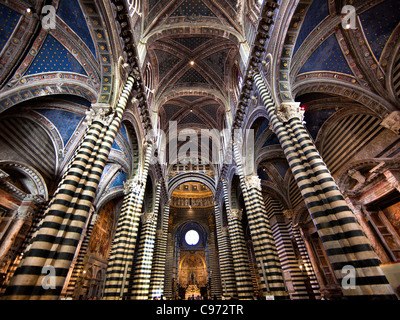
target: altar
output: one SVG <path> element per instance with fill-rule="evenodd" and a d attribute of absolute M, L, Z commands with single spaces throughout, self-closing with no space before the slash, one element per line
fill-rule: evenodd
<path fill-rule="evenodd" d="M 199 297 L 201 297 L 200 288 L 196 285 L 189 285 L 187 289 L 186 288 L 185 299 L 186 300 L 194 299 L 195 300 Z"/>

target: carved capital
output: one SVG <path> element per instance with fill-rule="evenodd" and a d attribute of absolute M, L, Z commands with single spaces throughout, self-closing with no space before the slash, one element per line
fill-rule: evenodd
<path fill-rule="evenodd" d="M 46 201 L 43 198 L 38 195 L 33 194 L 29 194 L 25 196 L 25 197 L 16 213 L 15 218 L 17 220 L 25 220 L 33 217 L 34 213 L 36 212 L 37 206 L 37 205 L 42 203 Z"/>
<path fill-rule="evenodd" d="M 248 176 L 246 177 L 245 178 L 245 183 L 247 188 L 250 189 L 256 189 L 261 190 L 261 179 L 257 176 Z"/>
<path fill-rule="evenodd" d="M 300 119 L 301 123 L 304 119 L 304 113 L 305 111 L 301 109 L 300 104 L 299 102 L 282 102 L 280 106 L 276 108 L 275 112 L 278 117 L 281 121 L 285 123 L 294 118 Z"/>
<path fill-rule="evenodd" d="M 30 206 L 20 206 L 16 214 L 15 219 L 18 220 L 25 220 L 31 218 L 34 214 L 34 208 Z"/>
<path fill-rule="evenodd" d="M 384 119 L 380 125 L 392 131 L 398 135 L 400 134 L 400 111 L 394 111 Z"/>
<path fill-rule="evenodd" d="M 97 104 L 93 104 L 90 110 L 86 111 L 86 115 L 85 122 L 89 127 L 94 121 L 100 122 L 106 126 L 110 125 L 114 117 L 111 106 L 107 104 L 103 104 L 99 103 Z"/>
<path fill-rule="evenodd" d="M 291 220 L 294 216 L 294 211 L 293 209 L 289 209 L 287 210 L 283 210 L 282 212 L 285 217 L 289 220 Z"/>
<path fill-rule="evenodd" d="M 142 224 L 151 223 L 156 219 L 156 215 L 155 212 L 147 212 L 141 215 Z"/>
<path fill-rule="evenodd" d="M 143 181 L 140 176 L 134 176 L 136 177 L 132 179 L 128 179 L 125 183 L 124 181 L 124 195 L 126 195 L 132 193 L 138 193 L 143 186 Z"/>
<path fill-rule="evenodd" d="M 228 211 L 228 218 L 231 220 L 236 220 L 241 221 L 242 219 L 243 211 L 239 209 L 230 209 L 232 210 Z"/>
<path fill-rule="evenodd" d="M 94 225 L 96 224 L 100 217 L 98 213 L 94 213 L 92 217 L 91 224 Z"/>
<path fill-rule="evenodd" d="M 400 192 L 400 172 L 396 170 L 388 170 L 384 172 L 384 174 L 387 180 L 390 184 L 391 185 Z"/>

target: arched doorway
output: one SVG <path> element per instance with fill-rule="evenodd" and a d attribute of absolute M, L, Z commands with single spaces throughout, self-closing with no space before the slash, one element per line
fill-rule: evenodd
<path fill-rule="evenodd" d="M 186 181 L 175 187 L 171 197 L 167 252 L 167 259 L 165 283 L 165 289 L 164 293 L 167 298 L 180 299 L 205 299 L 218 294 L 221 290 L 221 286 L 219 272 L 219 265 L 218 250 L 216 240 L 215 213 L 213 192 L 203 183 L 196 181 Z"/>

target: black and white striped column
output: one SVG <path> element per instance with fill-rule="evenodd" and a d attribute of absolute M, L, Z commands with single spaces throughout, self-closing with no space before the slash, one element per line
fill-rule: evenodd
<path fill-rule="evenodd" d="M 232 254 L 236 282 L 237 294 L 239 299 L 250 299 L 253 297 L 254 291 L 251 275 L 247 250 L 241 219 L 242 219 L 242 210 L 236 208 L 232 209 L 230 206 L 227 186 L 227 182 L 223 180 L 223 189 L 228 221 L 228 228 Z"/>
<path fill-rule="evenodd" d="M 54 300 L 59 298 L 73 258 L 87 220 L 103 170 L 113 143 L 120 126 L 124 111 L 135 82 L 134 76 L 129 76 L 119 99 L 116 107 L 112 109 L 106 106 L 92 109 L 88 115 L 89 122 L 87 131 L 77 153 L 70 164 L 40 224 L 28 249 L 4 295 L 4 299 L 14 299 L 18 300 L 37 299 Z"/>
<path fill-rule="evenodd" d="M 318 283 L 315 276 L 309 259 L 306 252 L 304 252 L 304 244 L 297 238 L 293 241 L 295 237 L 291 224 L 291 219 L 286 216 L 290 210 L 284 210 L 280 202 L 266 195 L 264 199 L 266 209 L 277 248 L 284 274 L 290 280 L 286 282 L 291 299 L 310 299 L 314 298 L 318 295 L 319 291 Z"/>
<path fill-rule="evenodd" d="M 229 236 L 227 228 L 222 226 L 222 218 L 218 202 L 215 202 L 214 205 L 215 210 L 216 228 L 218 249 L 220 265 L 222 292 L 223 296 L 228 296 L 237 297 L 237 291 L 235 277 L 235 273 L 234 269 L 233 260 L 231 248 L 229 241 Z"/>
<path fill-rule="evenodd" d="M 161 228 L 157 232 L 156 244 L 155 249 L 153 261 L 151 278 L 150 282 L 150 286 L 149 299 L 153 299 L 161 296 L 164 292 L 164 286 L 166 267 L 167 244 L 168 236 L 168 223 L 169 219 L 170 205 L 166 204 L 164 208 L 163 213 L 161 224 Z"/>
<path fill-rule="evenodd" d="M 62 298 L 68 299 L 72 298 L 72 299 L 76 298 L 78 278 L 83 276 L 84 266 L 83 262 L 86 254 L 92 232 L 93 229 L 98 218 L 98 214 L 91 214 L 92 217 L 90 222 L 87 227 L 83 230 L 80 243 L 77 248 L 77 253 L 71 264 L 69 275 L 67 276 L 66 280 L 62 294 Z M 92 206 L 92 210 L 94 213 L 94 209 Z"/>
<path fill-rule="evenodd" d="M 139 242 L 138 252 L 136 262 L 134 269 L 134 273 L 132 287 L 130 290 L 130 299 L 135 300 L 147 300 L 149 295 L 151 274 L 152 270 L 153 255 L 156 235 L 157 221 L 159 207 L 160 201 L 161 183 L 158 183 L 155 199 L 154 212 L 144 213 L 142 217 L 142 230 Z"/>
<path fill-rule="evenodd" d="M 142 173 L 127 181 L 125 185 L 125 195 L 119 218 L 117 227 L 113 242 L 107 269 L 106 279 L 103 297 L 104 300 L 119 300 L 126 299 L 128 295 L 133 264 L 140 221 L 140 217 L 147 178 L 152 152 L 153 144 L 149 144 L 146 149 L 146 154 L 144 160 L 144 165 Z"/>
<path fill-rule="evenodd" d="M 394 293 L 380 267 L 380 262 L 359 224 L 354 214 L 348 206 L 303 124 L 299 105 L 295 103 L 283 104 L 277 108 L 261 75 L 257 71 L 254 76 L 256 85 L 267 111 L 270 123 L 280 142 L 292 171 L 328 256 L 332 267 L 338 280 L 342 282 L 343 296 L 358 298 L 367 298 L 396 299 Z M 356 285 L 353 287 L 347 270 L 354 270 L 356 274 Z"/>
<path fill-rule="evenodd" d="M 262 287 L 264 295 L 272 295 L 276 299 L 285 299 L 289 298 L 285 285 L 281 266 L 278 254 L 265 208 L 262 197 L 261 185 L 261 181 L 258 176 L 244 176 L 242 161 L 242 155 L 236 142 L 234 144 L 234 156 L 236 163 L 244 198 L 250 230 L 252 240 Z"/>

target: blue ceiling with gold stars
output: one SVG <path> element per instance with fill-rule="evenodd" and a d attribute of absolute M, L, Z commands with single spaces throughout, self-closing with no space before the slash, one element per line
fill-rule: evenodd
<path fill-rule="evenodd" d="M 372 7 L 364 12 L 357 12 L 366 38 L 371 49 L 378 61 L 381 57 L 383 51 L 388 41 L 399 22 L 400 12 L 399 0 L 386 0 Z M 335 34 L 332 34 L 315 50 L 300 70 L 299 74 L 308 72 L 325 71 L 339 72 L 353 76 L 353 73 L 348 64 L 344 56 Z M 329 7 L 328 0 L 314 0 L 308 10 L 305 16 L 304 21 L 299 32 L 294 50 L 295 54 L 304 41 L 312 32 L 317 26 L 324 27 L 320 24 L 329 14 Z"/>
<path fill-rule="evenodd" d="M 204 61 L 208 63 L 212 68 L 219 76 L 222 80 L 224 77 L 225 65 L 229 50 L 223 50 L 215 53 L 211 55 L 204 59 Z"/>
<path fill-rule="evenodd" d="M 167 74 L 175 65 L 181 61 L 181 59 L 170 53 L 162 50 L 157 50 L 156 48 L 155 52 L 157 57 L 159 70 L 159 78 L 160 80 L 164 78 Z"/>
<path fill-rule="evenodd" d="M 202 1 L 198 0 L 186 0 L 172 13 L 171 17 L 187 16 L 191 16 L 193 15 L 198 16 L 202 16 L 215 17 L 215 15 Z"/>
<path fill-rule="evenodd" d="M 315 0 L 313 2 L 308 10 L 298 36 L 296 44 L 294 50 L 294 54 L 303 42 L 308 36 L 329 14 L 329 9 L 328 0 Z"/>
<path fill-rule="evenodd" d="M 190 112 L 186 117 L 179 122 L 179 124 L 204 124 L 203 120 L 198 117 L 197 115 L 192 112 Z"/>
<path fill-rule="evenodd" d="M 57 11 L 57 15 L 78 35 L 89 48 L 96 57 L 96 52 L 94 44 L 84 15 L 78 1 L 76 0 L 65 0 L 61 1 L 59 7 Z"/>
<path fill-rule="evenodd" d="M 57 129 L 61 136 L 63 140 L 64 146 L 66 145 L 75 131 L 79 124 L 83 120 L 83 115 L 78 114 L 62 110 L 56 109 L 37 109 L 36 111 L 47 118 L 48 120 L 52 122 Z"/>
<path fill-rule="evenodd" d="M 322 70 L 327 71 L 338 72 L 352 75 L 352 72 L 345 58 L 337 41 L 335 34 L 333 34 L 319 46 L 315 52 L 311 56 L 303 66 L 299 73 L 302 73 Z"/>
<path fill-rule="evenodd" d="M 197 48 L 211 40 L 211 38 L 207 37 L 183 37 L 179 38 L 173 38 L 174 41 L 177 42 L 182 45 L 188 49 L 192 51 L 196 50 Z"/>
<path fill-rule="evenodd" d="M 149 0 L 148 3 L 149 7 L 149 11 L 151 11 L 160 0 Z"/>
<path fill-rule="evenodd" d="M 177 83 L 180 84 L 189 83 L 193 84 L 194 83 L 204 83 L 204 84 L 208 83 L 206 79 L 197 71 L 195 69 L 191 68 L 181 77 Z"/>
<path fill-rule="evenodd" d="M 0 4 L 0 51 L 1 51 L 7 42 L 18 22 L 21 16 L 20 14 L 2 4 Z"/>
<path fill-rule="evenodd" d="M 398 0 L 387 0 L 382 3 L 368 10 L 360 15 L 360 19 L 364 30 L 365 35 L 376 58 L 379 60 L 383 50 L 392 33 L 399 22 L 400 18 L 400 4 Z"/>
<path fill-rule="evenodd" d="M 29 68 L 24 75 L 31 75 L 40 73 L 60 71 L 68 72 L 72 72 L 84 75 L 86 75 L 85 71 L 81 65 L 66 48 L 51 35 L 49 34 L 46 39 L 38 54 Z"/>

